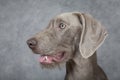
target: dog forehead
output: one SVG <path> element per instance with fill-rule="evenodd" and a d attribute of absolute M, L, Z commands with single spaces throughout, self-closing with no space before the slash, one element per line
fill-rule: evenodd
<path fill-rule="evenodd" d="M 79 23 L 78 18 L 72 13 L 63 13 L 55 17 L 57 19 L 61 19 L 66 22 L 70 23 L 71 25 L 75 25 Z"/>
<path fill-rule="evenodd" d="M 64 17 L 72 16 L 72 13 L 62 13 L 57 16 Z"/>
<path fill-rule="evenodd" d="M 69 18 L 69 20 L 75 17 L 71 14 L 73 13 L 63 13 L 61 14 L 60 14 L 56 17 L 59 18 L 60 18 L 64 20 L 68 20 Z"/>

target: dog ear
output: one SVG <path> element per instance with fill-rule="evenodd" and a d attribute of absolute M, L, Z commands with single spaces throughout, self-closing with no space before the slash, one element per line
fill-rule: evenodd
<path fill-rule="evenodd" d="M 100 23 L 91 16 L 91 15 L 83 13 L 73 13 L 76 14 L 78 16 L 79 20 L 79 21 L 82 25 L 82 31 L 80 36 L 79 49 L 79 50 L 81 54 L 84 58 L 88 58 L 93 55 L 95 51 L 99 48 L 105 39 L 107 35 L 107 32 Z"/>

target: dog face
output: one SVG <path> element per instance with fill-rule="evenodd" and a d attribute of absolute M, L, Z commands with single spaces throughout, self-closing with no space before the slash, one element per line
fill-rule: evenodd
<path fill-rule="evenodd" d="M 86 15 L 79 13 L 64 13 L 62 14 L 57 16 L 52 19 L 47 27 L 42 31 L 38 33 L 33 37 L 27 41 L 27 42 L 29 46 L 32 50 L 33 52 L 41 55 L 39 61 L 44 67 L 52 67 L 59 64 L 64 62 L 64 63 L 68 61 L 68 60 L 73 58 L 76 50 L 79 50 L 81 54 L 84 58 L 87 58 L 91 56 L 95 51 L 100 44 L 104 39 L 106 34 L 105 30 L 102 28 L 101 27 L 98 22 L 95 21 L 90 17 Z M 88 22 L 87 20 L 88 18 Z"/>

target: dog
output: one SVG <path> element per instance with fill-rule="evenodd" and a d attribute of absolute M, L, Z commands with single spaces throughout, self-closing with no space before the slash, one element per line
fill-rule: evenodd
<path fill-rule="evenodd" d="M 66 73 L 65 80 L 108 80 L 108 79 L 104 72 L 97 63 L 96 50 L 101 46 L 105 39 L 107 35 L 107 32 L 100 22 L 99 22 L 90 15 L 90 14 L 78 12 L 69 12 L 67 13 L 63 13 L 54 17 L 55 18 L 51 19 L 49 25 L 42 31 L 38 33 L 27 41 L 28 46 L 29 46 L 34 53 L 39 54 L 41 55 L 39 59 L 39 61 L 43 67 L 48 68 L 53 68 L 61 64 L 66 63 Z"/>

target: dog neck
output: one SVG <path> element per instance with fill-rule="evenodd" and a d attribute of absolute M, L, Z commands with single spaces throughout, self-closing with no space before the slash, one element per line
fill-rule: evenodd
<path fill-rule="evenodd" d="M 66 75 L 65 80 L 95 80 L 94 77 L 94 70 L 92 70 L 96 68 L 94 67 L 97 66 L 96 56 L 96 52 L 95 51 L 94 55 L 87 59 L 83 58 L 80 54 L 79 52 L 75 53 L 80 55 L 78 56 L 79 55 L 74 56 L 74 58 L 70 60 L 66 63 Z"/>

